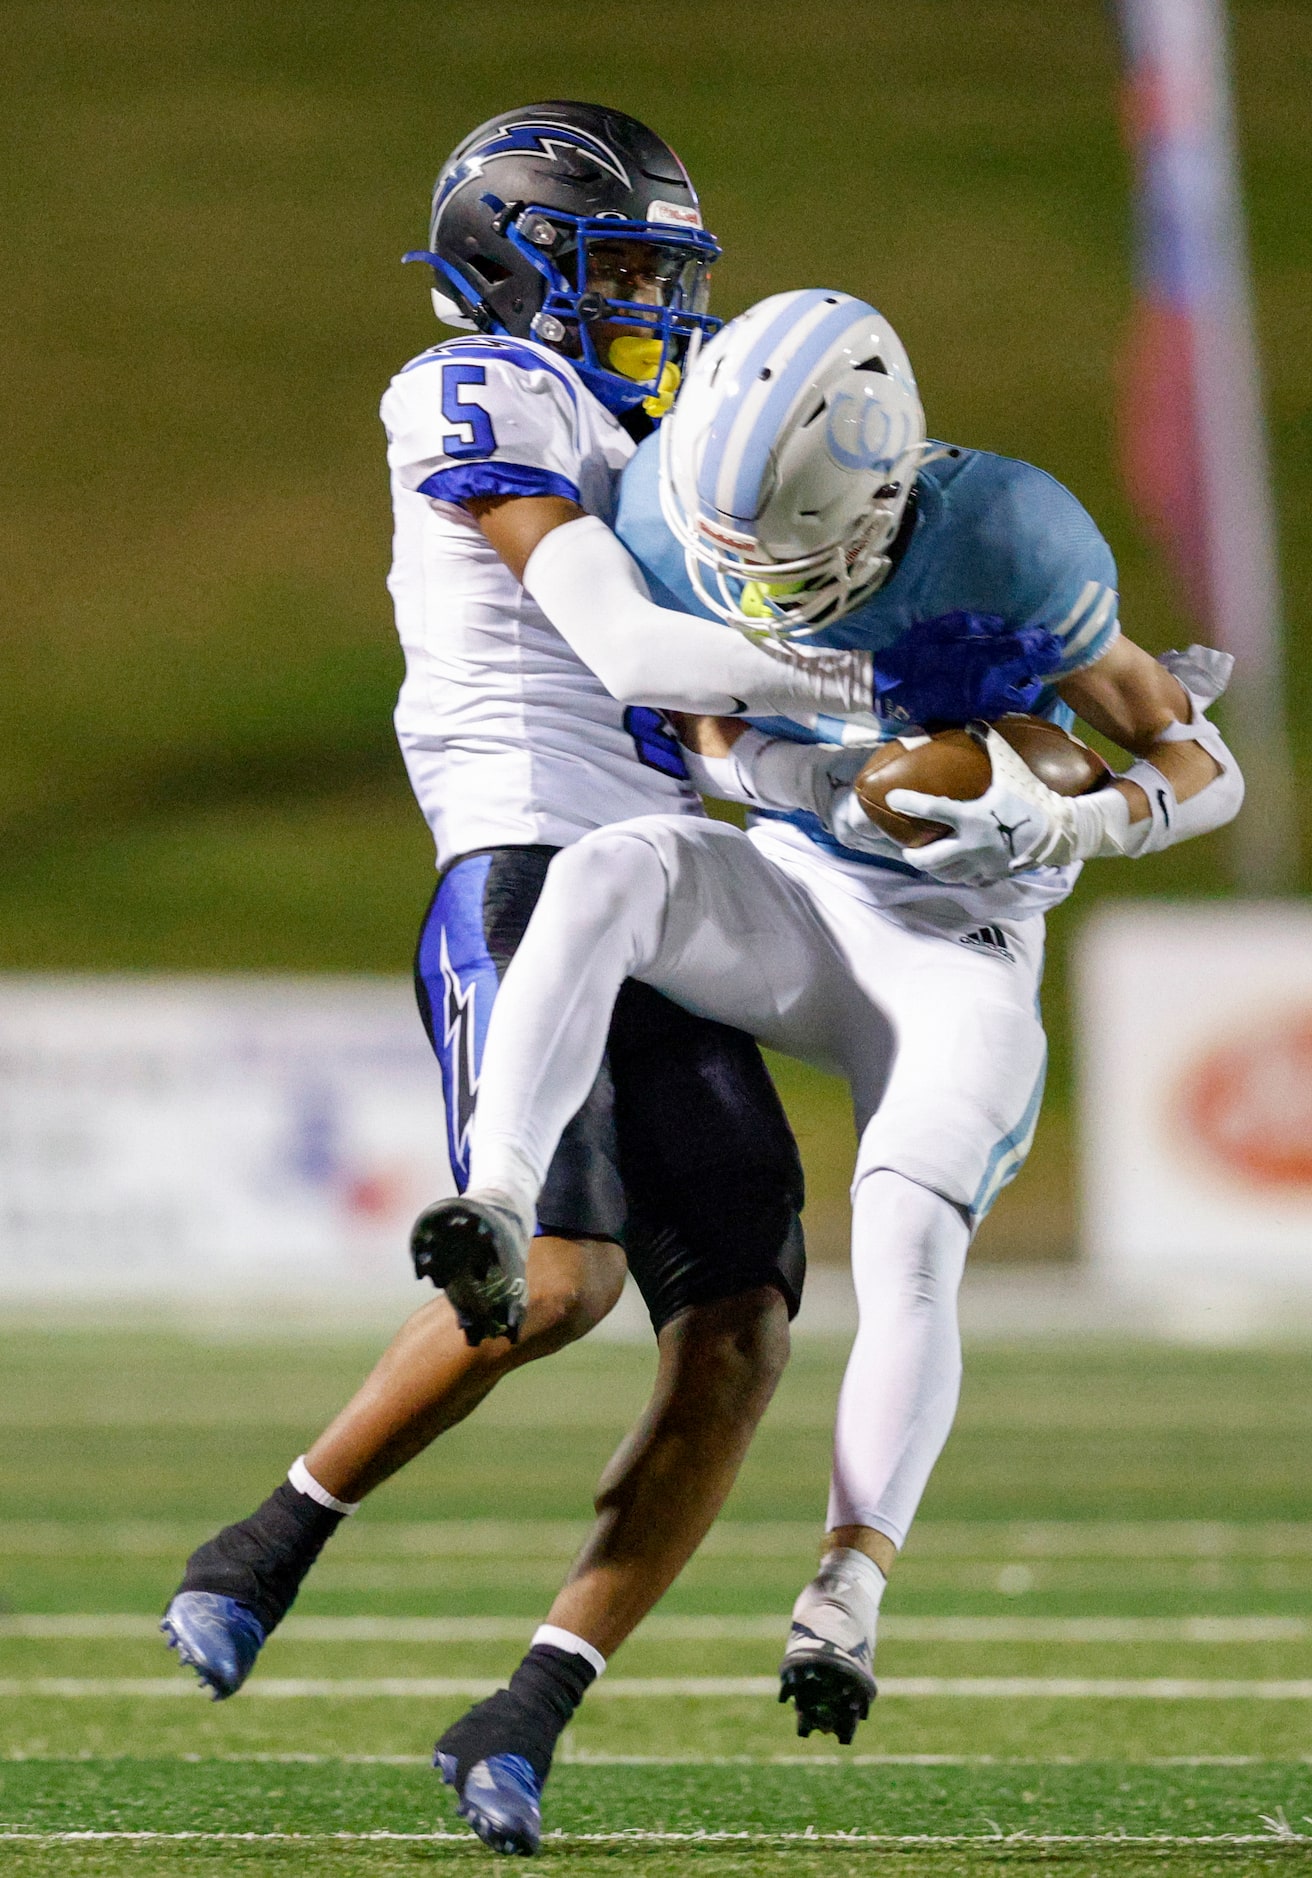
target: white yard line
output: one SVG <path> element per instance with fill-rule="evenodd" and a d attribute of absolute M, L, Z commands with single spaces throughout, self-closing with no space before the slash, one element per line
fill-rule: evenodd
<path fill-rule="evenodd" d="M 887 1642 L 1128 1644 L 1143 1643 L 1238 1644 L 1312 1641 L 1312 1617 L 1257 1615 L 1169 1618 L 1058 1618 L 995 1616 L 889 1616 L 880 1618 L 880 1638 Z M 293 1616 L 283 1623 L 278 1635 L 290 1643 L 350 1643 L 465 1644 L 523 1642 L 532 1633 L 533 1618 L 486 1616 L 429 1617 Z M 0 1614 L 0 1639 L 105 1641 L 154 1637 L 159 1629 L 158 1617 L 124 1613 Z M 764 1641 L 781 1644 L 786 1628 L 785 1617 L 777 1615 L 657 1615 L 647 1619 L 640 1634 L 648 1640 L 669 1642 Z"/>
<path fill-rule="evenodd" d="M 786 1767 L 793 1769 L 848 1767 L 926 1767 L 1085 1768 L 1102 1764 L 1095 1758 L 1071 1756 L 997 1756 L 982 1754 L 912 1753 L 827 1753 L 755 1755 L 667 1755 L 619 1754 L 567 1747 L 555 1757 L 554 1766 L 607 1767 Z M 42 1764 L 119 1765 L 136 1761 L 235 1765 L 432 1767 L 432 1754 L 395 1754 L 288 1752 L 185 1752 L 88 1755 L 85 1751 L 41 1753 L 12 1750 L 0 1754 L 0 1765 L 31 1762 Z M 1312 1764 L 1312 1754 L 1298 1756 L 1206 1755 L 1149 1757 L 1126 1762 L 1118 1757 L 1114 1764 L 1123 1770 L 1222 1767 L 1304 1768 Z"/>
<path fill-rule="evenodd" d="M 1312 1678 L 1276 1680 L 1237 1679 L 1034 1677 L 881 1677 L 881 1697 L 890 1699 L 1119 1700 L 1179 1701 L 1183 1700 L 1312 1701 Z M 458 1677 L 282 1678 L 257 1676 L 245 1687 L 244 1698 L 271 1700 L 324 1699 L 329 1700 L 482 1698 L 500 1687 L 498 1679 Z M 191 1698 L 197 1686 L 183 1675 L 164 1677 L 41 1677 L 0 1679 L 0 1699 Z M 603 1678 L 590 1690 L 591 1699 L 774 1698 L 779 1686 L 774 1676 Z"/>
<path fill-rule="evenodd" d="M 843 1831 L 764 1832 L 700 1830 L 684 1831 L 635 1830 L 588 1833 L 549 1832 L 543 1835 L 543 1849 L 635 1843 L 668 1844 L 716 1843 L 773 1845 L 796 1844 L 867 1845 L 879 1847 L 1072 1846 L 1178 1847 L 1303 1845 L 1312 1843 L 1308 1836 L 1290 1831 L 1213 1835 L 1047 1834 L 1026 1832 L 975 1834 L 884 1834 Z M 120 1830 L 34 1831 L 0 1828 L 0 1841 L 52 1845 L 111 1842 L 145 1842 L 258 1843 L 321 1845 L 370 1842 L 458 1844 L 473 1850 L 479 1843 L 470 1832 L 437 1831 L 418 1833 L 378 1830 L 366 1832 L 273 1832 Z"/>

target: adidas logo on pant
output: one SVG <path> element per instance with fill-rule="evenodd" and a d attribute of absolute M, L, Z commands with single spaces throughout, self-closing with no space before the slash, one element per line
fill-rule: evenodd
<path fill-rule="evenodd" d="M 1014 955 L 1010 949 L 1006 935 L 999 926 L 989 923 L 960 937 L 959 943 L 977 950 L 997 956 L 1014 963 Z"/>

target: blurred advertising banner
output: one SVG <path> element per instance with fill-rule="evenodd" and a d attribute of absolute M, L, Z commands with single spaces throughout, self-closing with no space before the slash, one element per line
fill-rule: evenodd
<path fill-rule="evenodd" d="M 405 979 L 0 977 L 0 1296 L 95 1298 L 340 1290 L 359 1294 L 414 1285 L 407 1249 L 409 1227 L 420 1206 L 450 1189 L 439 1076 Z"/>
<path fill-rule="evenodd" d="M 1289 1294 L 1312 1290 L 1312 905 L 1274 902 L 1225 905 L 1120 904 L 1101 909 L 1083 930 L 1078 965 L 1078 1031 L 1082 1076 L 1083 1228 L 1087 1252 L 1097 1271 L 1108 1279 L 1186 1288 L 1192 1281 Z"/>

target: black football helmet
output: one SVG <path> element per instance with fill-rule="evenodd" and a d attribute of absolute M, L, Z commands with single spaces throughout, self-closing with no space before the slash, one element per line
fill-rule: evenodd
<path fill-rule="evenodd" d="M 658 136 L 624 113 L 593 105 L 555 101 L 508 111 L 479 126 L 452 153 L 435 181 L 428 249 L 409 252 L 404 259 L 429 263 L 435 273 L 434 309 L 442 322 L 487 333 L 537 339 L 568 356 L 592 391 L 616 415 L 644 403 L 655 415 L 669 404 L 690 351 L 721 324 L 706 313 L 709 269 L 721 249 L 702 228 L 697 196 L 679 158 Z M 608 328 L 603 346 L 593 328 Z"/>

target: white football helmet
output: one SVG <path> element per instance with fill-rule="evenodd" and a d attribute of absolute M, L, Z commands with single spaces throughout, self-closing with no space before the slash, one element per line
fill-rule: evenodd
<path fill-rule="evenodd" d="M 665 519 L 682 546 L 693 587 L 712 612 L 754 637 L 798 638 L 817 631 L 873 593 L 890 570 L 888 551 L 898 531 L 918 468 L 927 457 L 924 417 L 907 353 L 888 322 L 867 303 L 836 291 L 813 289 L 772 295 L 732 321 L 701 350 L 661 434 L 661 501 Z"/>

